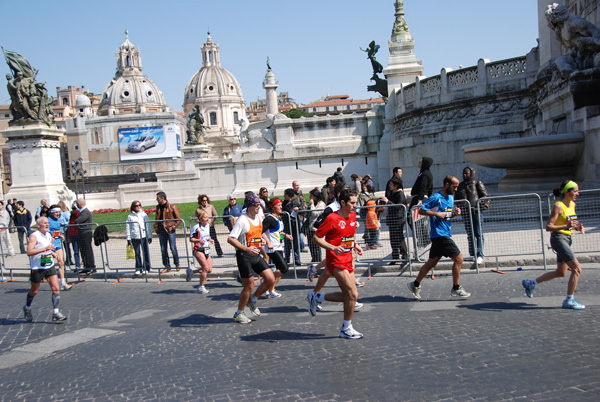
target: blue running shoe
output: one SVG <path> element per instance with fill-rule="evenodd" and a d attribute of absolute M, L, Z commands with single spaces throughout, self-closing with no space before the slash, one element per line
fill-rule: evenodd
<path fill-rule="evenodd" d="M 580 304 L 573 299 L 569 299 L 571 300 L 564 300 L 562 306 L 563 309 L 570 309 L 579 310 L 583 310 L 585 309 L 585 305 Z"/>
<path fill-rule="evenodd" d="M 533 292 L 535 288 L 535 285 L 532 280 L 523 280 L 522 282 L 522 286 L 524 287 L 527 297 L 532 298 L 533 296 Z"/>

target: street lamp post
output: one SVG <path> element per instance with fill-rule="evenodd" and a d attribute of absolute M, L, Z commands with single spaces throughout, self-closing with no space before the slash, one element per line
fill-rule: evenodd
<path fill-rule="evenodd" d="M 79 192 L 78 177 L 81 176 L 82 186 L 82 195 L 85 200 L 85 182 L 84 182 L 86 170 L 83 167 L 83 161 L 81 157 L 76 160 L 70 161 L 71 171 L 72 175 L 75 177 L 76 191 L 76 199 Z"/>

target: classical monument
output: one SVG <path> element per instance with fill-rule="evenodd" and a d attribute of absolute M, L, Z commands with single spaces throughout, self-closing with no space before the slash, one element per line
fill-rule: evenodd
<path fill-rule="evenodd" d="M 380 189 L 395 165 L 403 167 L 405 183 L 412 183 L 418 174 L 417 162 L 425 155 L 434 159 L 432 170 L 437 186 L 448 173 L 459 175 L 465 165 L 476 165 L 480 177 L 495 192 L 547 191 L 568 176 L 575 179 L 586 189 L 600 186 L 598 157 L 600 126 L 600 40 L 598 2 L 570 0 L 561 5 L 545 0 L 538 0 L 539 43 L 529 53 L 497 62 L 481 58 L 476 65 L 458 69 L 442 68 L 439 75 L 424 78 L 422 62 L 418 61 L 401 0 L 394 2 L 395 18 L 388 46 L 391 54 L 385 69 L 375 57 L 379 47 L 373 40 L 364 51 L 371 62 L 376 89 L 388 96 L 386 104 L 364 113 L 342 114 L 336 111 L 319 117 L 291 119 L 277 112 L 277 80 L 269 58 L 263 84 L 267 100 L 266 120 L 248 123 L 241 87 L 233 75 L 220 65 L 220 48 L 209 35 L 201 49 L 202 67 L 189 81 L 184 91 L 184 114 L 170 111 L 156 85 L 142 73 L 140 52 L 127 38 L 117 51 L 117 73 L 104 90 L 99 108 L 95 111 L 83 95 L 77 97 L 77 117 L 66 121 L 69 159 L 80 157 L 91 177 L 112 177 L 121 183 L 116 191 L 88 195 L 88 203 L 93 207 L 126 207 L 134 198 L 151 205 L 157 191 L 166 191 L 174 202 L 192 202 L 200 192 L 220 198 L 265 186 L 277 196 L 296 179 L 304 189 L 320 185 L 341 165 L 345 173 L 370 174 Z M 66 194 L 59 169 L 31 169 L 45 159 L 59 165 L 58 152 L 50 152 L 63 133 L 52 127 L 52 116 L 43 106 L 49 102 L 42 84 L 35 83 L 35 71 L 28 65 L 12 68 L 8 83 L 13 100 L 11 128 L 3 132 L 11 148 L 13 183 L 11 194 L 39 185 L 52 201 Z M 15 65 L 25 65 L 19 55 L 14 54 Z M 130 180 L 151 173 L 151 180 Z"/>
<path fill-rule="evenodd" d="M 385 129 L 379 161 L 382 172 L 391 165 L 414 167 L 404 170 L 408 182 L 417 175 L 416 163 L 423 155 L 434 158 L 433 175 L 439 179 L 449 173 L 458 174 L 466 163 L 479 165 L 479 177 L 487 183 L 497 183 L 499 192 L 547 191 L 565 178 L 574 178 L 586 189 L 600 186 L 600 172 L 597 153 L 600 129 L 600 99 L 597 95 L 600 81 L 597 2 L 569 1 L 565 5 L 539 0 L 539 45 L 524 56 L 493 62 L 481 58 L 477 65 L 456 70 L 442 68 L 440 76 L 418 77 L 414 83 L 395 88 L 390 85 L 390 99 L 386 107 Z"/>
<path fill-rule="evenodd" d="M 36 81 L 38 72 L 30 64 L 26 58 L 15 52 L 2 49 L 7 63 L 12 73 L 7 75 L 7 85 L 11 100 L 10 111 L 13 118 L 9 123 L 9 128 L 3 131 L 2 135 L 7 139 L 6 143 L 10 151 L 12 174 L 12 185 L 6 197 L 22 199 L 29 207 L 37 205 L 42 198 L 50 199 L 55 202 L 61 200 L 70 202 L 74 196 L 64 183 L 61 168 L 60 141 L 65 133 L 54 125 L 54 114 L 51 108 L 54 99 L 49 98 L 44 82 Z"/>

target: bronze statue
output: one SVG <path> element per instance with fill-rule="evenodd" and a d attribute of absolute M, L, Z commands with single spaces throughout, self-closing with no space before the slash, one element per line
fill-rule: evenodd
<path fill-rule="evenodd" d="M 13 118 L 8 125 L 25 124 L 39 122 L 43 122 L 49 126 L 53 124 L 54 120 L 54 114 L 51 108 L 53 102 L 53 98 L 49 97 L 44 83 L 39 83 L 35 81 L 38 71 L 32 68 L 26 58 L 15 52 L 7 51 L 2 47 L 5 59 L 13 74 L 6 74 L 7 82 L 7 86 L 11 99 L 11 103 L 10 108 Z"/>
<path fill-rule="evenodd" d="M 200 110 L 199 105 L 195 105 L 193 112 L 189 114 L 189 119 L 187 125 L 187 143 L 192 144 L 203 143 L 205 134 L 204 118 Z"/>
<path fill-rule="evenodd" d="M 373 70 L 373 74 L 371 80 L 375 80 L 375 85 L 371 85 L 367 86 L 367 90 L 380 93 L 384 98 L 384 99 L 388 97 L 387 80 L 379 78 L 378 74 L 383 72 L 383 67 L 376 59 L 375 54 L 379 51 L 380 46 L 375 43 L 375 41 L 371 41 L 367 49 L 360 48 L 362 51 L 367 52 L 367 57 L 371 62 Z"/>

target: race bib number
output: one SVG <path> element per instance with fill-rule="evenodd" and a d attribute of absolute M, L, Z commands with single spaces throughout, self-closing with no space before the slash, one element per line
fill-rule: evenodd
<path fill-rule="evenodd" d="M 41 256 L 40 265 L 43 267 L 47 266 L 52 265 L 52 257 L 50 253 L 46 254 L 44 254 Z"/>
<path fill-rule="evenodd" d="M 350 252 L 354 247 L 354 243 L 355 239 L 354 236 L 349 236 L 347 237 L 342 237 L 340 245 L 342 247 L 345 249 L 345 252 Z"/>
<path fill-rule="evenodd" d="M 249 246 L 253 246 L 259 248 L 260 248 L 262 240 L 262 238 L 252 238 L 251 237 Z"/>
<path fill-rule="evenodd" d="M 52 233 L 52 237 L 55 239 L 60 237 L 60 230 L 54 230 Z"/>

